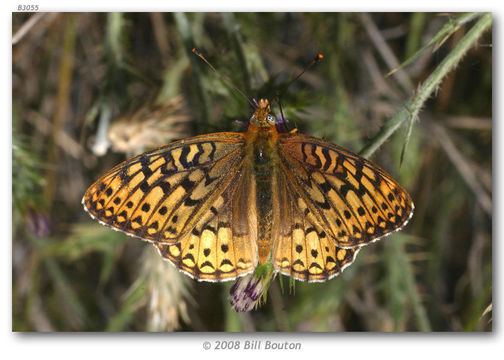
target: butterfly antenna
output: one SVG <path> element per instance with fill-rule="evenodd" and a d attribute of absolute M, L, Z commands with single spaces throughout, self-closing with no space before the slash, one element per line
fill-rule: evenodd
<path fill-rule="evenodd" d="M 324 56 L 320 53 L 318 53 L 312 61 L 295 77 L 285 86 L 284 91 L 294 82 L 299 78 L 307 71 L 313 66 L 323 59 Z"/>
<path fill-rule="evenodd" d="M 278 99 L 278 103 L 280 111 L 281 117 L 283 122 L 287 121 L 286 120 L 283 113 L 283 110 L 281 104 L 279 96 Z"/>
<path fill-rule="evenodd" d="M 216 69 L 215 68 L 203 55 L 198 49 L 194 48 L 193 47 L 192 51 L 195 55 L 202 59 L 223 81 L 229 86 L 243 96 L 254 109 L 257 107 L 247 95 L 241 90 L 237 87 L 225 76 Z"/>
<path fill-rule="evenodd" d="M 314 58 L 300 73 L 287 83 L 287 85 L 283 87 L 282 92 L 285 92 L 290 85 L 298 79 L 307 71 L 321 60 L 324 58 L 323 54 L 319 53 L 314 57 Z M 280 95 L 278 92 L 277 94 L 272 102 L 273 102 L 279 99 Z"/>
<path fill-rule="evenodd" d="M 299 78 L 308 70 L 317 63 L 324 58 L 323 54 L 319 53 L 315 56 L 315 57 L 298 75 L 288 82 L 286 86 L 281 91 L 285 92 L 290 85 Z M 272 104 L 278 101 L 279 106 L 282 119 L 285 120 L 285 119 L 281 105 L 280 100 L 280 96 L 281 94 L 282 93 L 278 92 L 272 100 L 270 104 Z"/>

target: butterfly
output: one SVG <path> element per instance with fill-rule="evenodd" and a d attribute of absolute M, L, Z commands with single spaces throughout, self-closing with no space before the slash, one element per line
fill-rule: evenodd
<path fill-rule="evenodd" d="M 352 263 L 361 247 L 401 229 L 411 218 L 414 208 L 411 197 L 404 188 L 380 167 L 350 151 L 321 139 L 293 131 L 279 131 L 268 100 L 262 98 L 257 104 L 245 133 L 220 132 L 183 139 L 134 157 L 112 168 L 89 187 L 82 200 L 85 209 L 94 219 L 111 228 L 152 243 L 161 255 L 190 277 L 202 281 L 221 281 L 232 280 L 253 272 L 258 265 L 271 261 L 275 271 L 303 281 L 316 282 L 331 279 Z"/>

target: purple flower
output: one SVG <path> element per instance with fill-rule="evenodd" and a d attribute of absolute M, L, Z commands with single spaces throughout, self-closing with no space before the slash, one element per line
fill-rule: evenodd
<path fill-rule="evenodd" d="M 246 128 L 248 127 L 248 122 L 243 121 L 239 120 L 235 120 L 235 124 L 236 123 Z"/>
<path fill-rule="evenodd" d="M 267 279 L 264 279 L 262 275 L 257 276 L 254 272 L 244 277 L 238 278 L 230 290 L 230 303 L 234 310 L 238 312 L 244 312 L 252 310 L 256 305 L 258 303 L 261 296 L 266 289 Z"/>
<path fill-rule="evenodd" d="M 288 119 L 284 118 L 282 115 L 282 113 L 281 112 L 278 116 L 278 120 L 276 124 L 275 123 L 278 132 L 282 133 L 286 133 L 289 132 L 287 125 L 289 123 Z"/>
<path fill-rule="evenodd" d="M 42 237 L 47 236 L 51 233 L 51 225 L 48 216 L 42 213 L 38 212 L 33 209 L 29 209 L 27 214 L 26 221 L 27 229 L 31 232 L 38 237 Z"/>

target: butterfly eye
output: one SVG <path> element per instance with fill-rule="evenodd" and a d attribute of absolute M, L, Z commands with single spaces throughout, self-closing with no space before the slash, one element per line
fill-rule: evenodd
<path fill-rule="evenodd" d="M 267 118 L 266 120 L 270 123 L 274 124 L 275 122 L 275 117 L 273 115 L 269 114 L 268 113 Z"/>

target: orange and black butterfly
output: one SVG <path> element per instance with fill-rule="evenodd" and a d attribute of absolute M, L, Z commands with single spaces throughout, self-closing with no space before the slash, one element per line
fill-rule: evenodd
<path fill-rule="evenodd" d="M 299 280 L 314 282 L 327 280 L 337 275 L 354 260 L 359 248 L 402 228 L 412 216 L 414 205 L 407 191 L 381 168 L 356 154 L 321 139 L 301 134 L 296 131 L 278 132 L 276 119 L 270 112 L 270 101 L 262 99 L 258 102 L 245 133 L 225 132 L 208 134 L 177 141 L 137 156 L 118 165 L 99 178 L 85 193 L 82 202 L 87 212 L 101 223 L 130 235 L 153 243 L 163 256 L 188 275 L 198 280 L 213 281 L 232 280 L 254 271 L 257 265 L 270 261 L 276 271 Z"/>

